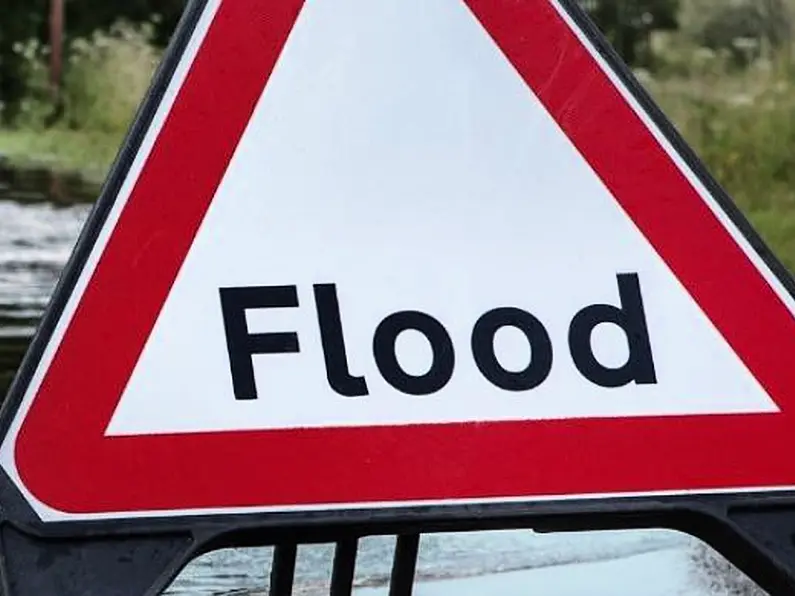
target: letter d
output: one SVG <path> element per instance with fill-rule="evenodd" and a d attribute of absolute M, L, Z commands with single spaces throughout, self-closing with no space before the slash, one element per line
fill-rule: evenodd
<path fill-rule="evenodd" d="M 621 308 L 604 304 L 588 306 L 576 314 L 571 323 L 569 333 L 569 345 L 574 364 L 582 375 L 595 384 L 612 388 L 624 386 L 633 381 L 637 384 L 656 384 L 657 382 L 651 347 L 638 278 L 638 274 L 619 274 L 617 277 Z M 597 360 L 593 352 L 592 337 L 593 330 L 601 323 L 608 323 L 616 325 L 622 329 L 626 335 L 629 349 L 629 356 L 627 362 L 619 368 L 610 368 L 603 365 Z"/>

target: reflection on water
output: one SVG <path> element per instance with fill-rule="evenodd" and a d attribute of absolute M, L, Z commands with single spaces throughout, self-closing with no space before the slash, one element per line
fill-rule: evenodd
<path fill-rule="evenodd" d="M 34 170 L 15 170 L 0 164 L 0 396 L 3 394 L 55 285 L 99 188 L 74 176 Z M 528 531 L 423 537 L 418 573 L 420 578 L 445 578 L 621 557 L 631 554 L 688 545 L 688 539 L 670 532 L 646 532 L 539 536 Z M 175 595 L 208 596 L 212 594 L 261 594 L 266 585 L 271 549 L 246 549 L 212 553 L 191 564 L 181 575 L 169 593 Z M 363 541 L 357 563 L 356 586 L 383 585 L 389 576 L 394 538 L 369 538 Z M 297 592 L 307 594 L 327 591 L 333 550 L 331 546 L 314 546 L 299 549 Z"/>
<path fill-rule="evenodd" d="M 0 163 L 0 394 L 4 394 L 7 385 L 16 368 L 84 221 L 99 190 L 98 186 L 86 182 L 78 176 L 33 169 L 19 170 Z"/>

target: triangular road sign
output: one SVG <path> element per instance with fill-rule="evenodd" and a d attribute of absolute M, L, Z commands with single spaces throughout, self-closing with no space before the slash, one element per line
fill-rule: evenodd
<path fill-rule="evenodd" d="M 795 488 L 795 465 L 786 456 L 795 434 L 795 313 L 789 279 L 623 70 L 555 0 L 328 0 L 215 0 L 206 4 L 166 86 L 155 89 L 74 257 L 6 409 L 7 428 L 0 452 L 2 467 L 42 521 L 516 501 Z"/>

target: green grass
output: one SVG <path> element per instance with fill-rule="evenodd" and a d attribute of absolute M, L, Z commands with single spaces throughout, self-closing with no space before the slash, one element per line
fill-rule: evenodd
<path fill-rule="evenodd" d="M 755 229 L 759 231 L 766 243 L 787 268 L 791 272 L 795 271 L 795 212 L 791 209 L 780 209 L 772 208 L 765 211 L 754 211 L 747 214 Z"/>
<path fill-rule="evenodd" d="M 765 73 L 751 72 L 743 74 L 712 73 L 708 76 L 651 81 L 648 86 L 651 93 L 715 178 L 723 187 L 776 255 L 790 271 L 795 271 L 795 93 L 794 74 L 773 69 Z"/>
<path fill-rule="evenodd" d="M 37 165 L 49 167 L 55 170 L 78 171 L 93 181 L 101 181 L 105 176 L 123 141 L 123 135 L 116 133 L 93 131 L 78 131 L 55 129 L 39 131 L 32 130 L 0 129 L 0 153 L 13 163 L 20 165 Z"/>

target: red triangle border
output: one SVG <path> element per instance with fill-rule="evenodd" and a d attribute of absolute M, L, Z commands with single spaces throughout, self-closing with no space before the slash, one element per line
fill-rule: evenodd
<path fill-rule="evenodd" d="M 780 408 L 777 414 L 686 416 L 233 432 L 107 437 L 103 434 L 303 4 L 302 0 L 224 0 L 221 5 L 103 253 L 21 427 L 15 446 L 15 463 L 25 487 L 40 501 L 58 511 L 80 514 L 115 512 L 210 510 L 237 508 L 286 509 L 318 506 L 635 494 L 795 486 L 795 466 L 788 457 L 771 457 L 788 447 L 795 425 L 792 414 L 795 384 L 795 318 L 549 0 L 467 0 L 467 5 L 662 258 Z"/>

